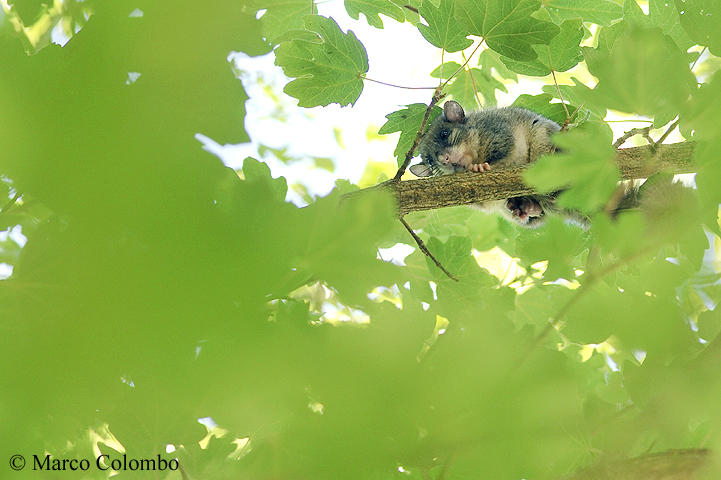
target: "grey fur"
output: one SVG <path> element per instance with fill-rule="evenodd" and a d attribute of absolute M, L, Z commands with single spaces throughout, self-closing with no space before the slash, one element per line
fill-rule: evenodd
<path fill-rule="evenodd" d="M 431 123 L 420 144 L 421 163 L 410 167 L 410 171 L 420 177 L 452 174 L 468 170 L 477 171 L 522 165 L 536 161 L 540 156 L 554 151 L 554 146 L 551 139 L 552 135 L 560 130 L 560 125 L 527 109 L 511 107 L 464 111 L 460 104 L 451 100 L 444 104 L 444 113 Z M 569 220 L 583 225 L 586 220 L 580 213 L 558 209 L 555 204 L 555 195 L 534 195 L 482 203 L 473 206 L 488 212 L 499 212 L 514 223 L 525 227 L 534 228 L 543 224 L 547 214 L 558 214 Z"/>

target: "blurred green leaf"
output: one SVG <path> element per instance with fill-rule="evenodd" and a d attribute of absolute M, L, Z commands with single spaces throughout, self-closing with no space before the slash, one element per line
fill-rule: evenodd
<path fill-rule="evenodd" d="M 622 8 L 618 3 L 608 0 L 552 0 L 543 4 L 545 8 L 551 16 L 555 23 L 560 24 L 565 21 L 576 18 L 580 18 L 584 21 L 594 23 L 598 25 L 609 25 L 615 20 L 622 17 Z"/>
<path fill-rule="evenodd" d="M 483 99 L 482 105 L 486 107 L 495 106 L 495 90 L 507 91 L 503 84 L 480 69 L 475 68 L 471 68 L 460 73 L 448 90 L 454 99 L 468 108 L 473 105 L 480 106 L 476 94 L 477 91 Z"/>
<path fill-rule="evenodd" d="M 461 69 L 459 64 L 455 62 L 447 62 L 432 71 L 430 76 L 447 79 L 456 72 L 456 76 L 446 91 L 457 101 L 468 108 L 475 105 L 477 107 L 483 106 L 488 107 L 496 105 L 495 91 L 500 90 L 507 93 L 506 86 L 492 75 L 492 70 L 490 65 L 484 65 L 480 68 Z M 482 101 L 478 100 L 477 93 L 481 95 Z"/>
<path fill-rule="evenodd" d="M 559 205 L 586 213 L 592 212 L 606 203 L 615 189 L 619 178 L 618 168 L 615 163 L 615 151 L 601 124 L 594 122 L 587 122 L 583 128 L 574 129 L 566 134 L 557 134 L 553 140 L 562 149 L 560 153 L 542 158 L 524 174 L 525 181 L 544 192 L 563 190 L 558 199 Z"/>
<path fill-rule="evenodd" d="M 321 199 L 301 211 L 304 224 L 309 226 L 307 233 L 307 243 L 301 245 L 296 267 L 301 279 L 306 271 L 312 276 L 321 279 L 338 290 L 342 297 L 348 299 L 351 305 L 360 305 L 367 302 L 367 294 L 376 286 L 381 285 L 390 286 L 397 282 L 397 267 L 377 259 L 377 249 L 376 242 L 395 225 L 392 200 L 386 192 L 365 193 L 338 205 L 336 196 L 331 196 Z"/>
<path fill-rule="evenodd" d="M 721 4 L 710 0 L 675 0 L 681 25 L 693 42 L 708 47 L 712 54 L 719 56 L 721 54 Z"/>
<path fill-rule="evenodd" d="M 18 16 L 25 26 L 29 26 L 33 25 L 40 15 L 43 10 L 48 8 L 48 0 L 13 0 L 8 2 L 8 5 L 12 7 L 13 11 L 17 13 Z"/>
<path fill-rule="evenodd" d="M 624 19 L 631 23 L 647 28 L 660 27 L 664 33 L 670 36 L 682 51 L 686 51 L 694 43 L 685 32 L 679 22 L 679 17 L 675 3 L 664 0 L 649 0 L 649 15 L 645 15 L 638 4 L 635 0 L 625 0 L 623 5 Z"/>
<path fill-rule="evenodd" d="M 680 51 L 676 45 L 658 29 L 649 30 L 633 27 L 628 35 L 619 35 L 609 49 L 608 44 L 600 45 L 597 49 L 583 48 L 589 71 L 599 79 L 598 85 L 588 96 L 588 100 L 607 108 L 650 116 L 661 113 L 667 108 L 680 108 L 696 84 L 690 71 L 685 53 Z"/>
<path fill-rule="evenodd" d="M 560 125 L 564 124 L 566 120 L 566 114 L 562 104 L 560 103 L 551 103 L 552 95 L 546 93 L 534 96 L 525 94 L 517 97 L 512 106 L 525 108 L 541 115 L 554 121 Z M 573 110 L 573 108 L 569 106 L 569 112 Z"/>
<path fill-rule="evenodd" d="M 551 95 L 555 98 L 559 98 L 559 89 L 564 100 L 572 105 L 581 105 L 579 117 L 583 118 L 589 116 L 598 121 L 603 120 L 606 116 L 606 109 L 589 103 L 584 100 L 591 90 L 574 77 L 570 77 L 575 85 L 558 85 L 558 91 L 554 85 L 545 85 L 542 90 L 547 94 Z M 574 122 L 578 119 L 574 117 Z M 568 113 L 572 113 L 570 109 Z M 586 114 L 583 112 L 589 112 Z"/>
<path fill-rule="evenodd" d="M 486 49 L 480 53 L 478 64 L 482 70 L 494 70 L 500 78 L 517 82 L 519 77 L 515 73 L 508 69 L 500 59 L 500 57 L 494 50 Z"/>
<path fill-rule="evenodd" d="M 576 258 L 586 249 L 584 232 L 577 227 L 567 225 L 557 218 L 547 220 L 548 226 L 541 231 L 523 232 L 517 239 L 517 253 L 523 265 L 529 265 L 546 260 L 548 261 L 548 265 L 543 275 L 544 280 L 553 281 L 559 278 L 573 280 L 576 276 L 574 269 L 580 265 Z"/>

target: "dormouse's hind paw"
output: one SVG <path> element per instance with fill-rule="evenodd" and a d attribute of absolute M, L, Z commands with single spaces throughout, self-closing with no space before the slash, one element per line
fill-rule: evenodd
<path fill-rule="evenodd" d="M 543 209 L 537 201 L 530 197 L 517 197 L 515 198 L 508 199 L 506 206 L 513 216 L 516 219 L 521 223 L 525 223 L 535 217 L 541 217 L 544 213 Z"/>
<path fill-rule="evenodd" d="M 489 171 L 490 169 L 490 165 L 486 162 L 482 164 L 472 164 L 468 165 L 467 169 L 470 171 L 475 172 Z"/>

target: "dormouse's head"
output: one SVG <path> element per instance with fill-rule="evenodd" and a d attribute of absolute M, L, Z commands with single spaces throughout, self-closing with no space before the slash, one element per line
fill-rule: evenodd
<path fill-rule="evenodd" d="M 469 165 L 487 162 L 491 164 L 507 156 L 513 147 L 513 137 L 510 125 L 506 125 L 494 118 L 490 111 L 472 111 L 467 116 L 459 102 L 451 100 L 444 104 L 443 113 L 431 123 L 420 144 L 419 149 L 422 161 L 420 164 L 410 167 L 410 171 L 418 177 L 452 174 L 468 170 Z"/>

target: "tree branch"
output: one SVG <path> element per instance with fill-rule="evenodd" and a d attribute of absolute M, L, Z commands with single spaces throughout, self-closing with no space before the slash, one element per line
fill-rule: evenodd
<path fill-rule="evenodd" d="M 454 175 L 426 178 L 404 181 L 390 180 L 370 188 L 375 189 L 389 189 L 393 191 L 397 199 L 399 218 L 411 212 L 434 209 L 451 206 L 472 204 L 533 194 L 537 192 L 523 183 L 522 176 L 528 165 L 506 169 L 479 173 L 465 172 Z M 694 149 L 694 142 L 659 145 L 655 151 L 653 146 L 632 147 L 618 150 L 617 160 L 623 179 L 646 178 L 654 173 L 670 168 L 677 173 L 690 173 L 694 171 L 692 161 Z M 347 195 L 357 195 L 368 189 L 364 189 Z"/>
<path fill-rule="evenodd" d="M 600 462 L 594 466 L 566 477 L 562 480 L 692 480 L 699 479 L 710 459 L 710 451 L 705 449 L 689 449 L 685 450 L 670 450 L 662 453 L 646 454 L 632 459 L 617 461 L 607 459 Z"/>

